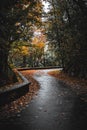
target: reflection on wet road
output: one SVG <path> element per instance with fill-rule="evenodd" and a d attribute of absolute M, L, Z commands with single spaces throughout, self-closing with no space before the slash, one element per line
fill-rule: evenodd
<path fill-rule="evenodd" d="M 35 73 L 34 78 L 38 81 L 40 85 L 40 89 L 37 94 L 33 99 L 30 104 L 26 107 L 26 109 L 21 111 L 19 118 L 18 116 L 12 117 L 7 120 L 3 121 L 3 124 L 5 125 L 0 126 L 0 128 L 18 129 L 25 130 L 86 130 L 87 128 L 87 122 L 86 124 L 87 116 L 87 103 L 81 101 L 79 97 L 67 86 L 62 83 L 57 79 L 53 77 L 48 75 L 47 72 L 48 70 L 42 70 Z"/>

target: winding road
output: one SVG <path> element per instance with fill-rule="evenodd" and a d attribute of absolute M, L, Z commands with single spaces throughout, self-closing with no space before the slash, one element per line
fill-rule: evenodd
<path fill-rule="evenodd" d="M 18 130 L 86 130 L 87 128 L 87 103 L 82 101 L 79 96 L 74 93 L 69 86 L 67 86 L 56 78 L 49 75 L 46 73 L 50 70 L 43 70 L 39 71 L 39 70 L 34 74 L 34 78 L 39 82 L 40 86 L 40 88 L 36 95 L 35 95 L 33 99 L 26 108 L 27 109 L 22 110 L 19 117 L 13 117 L 0 123 L 0 130 L 7 129 L 7 128 L 13 130 L 13 129 Z"/>

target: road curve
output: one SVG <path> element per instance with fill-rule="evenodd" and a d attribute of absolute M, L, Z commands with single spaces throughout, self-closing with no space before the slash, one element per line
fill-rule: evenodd
<path fill-rule="evenodd" d="M 87 103 L 81 101 L 80 97 L 75 94 L 70 88 L 71 87 L 67 86 L 59 81 L 58 79 L 47 74 L 47 72 L 50 70 L 39 70 L 34 74 L 34 78 L 39 82 L 40 86 L 40 88 L 37 94 L 25 109 L 21 111 L 20 116 L 11 117 L 7 120 L 3 120 L 0 124 L 0 129 L 4 129 L 6 128 L 10 129 L 27 130 L 86 130 L 87 128 Z"/>

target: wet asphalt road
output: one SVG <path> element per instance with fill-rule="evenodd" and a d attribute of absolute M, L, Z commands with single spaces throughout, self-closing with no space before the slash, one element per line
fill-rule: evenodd
<path fill-rule="evenodd" d="M 87 103 L 82 101 L 80 98 L 81 95 L 77 95 L 67 86 L 59 81 L 55 78 L 46 74 L 47 70 L 42 70 L 42 73 L 39 72 L 35 73 L 34 78 L 39 82 L 40 86 L 40 88 L 37 94 L 25 109 L 21 111 L 20 116 L 18 116 L 12 117 L 7 120 L 5 120 L 2 122 L 0 122 L 0 130 L 7 129 L 7 128 L 13 130 L 11 129 L 20 130 L 87 130 Z"/>

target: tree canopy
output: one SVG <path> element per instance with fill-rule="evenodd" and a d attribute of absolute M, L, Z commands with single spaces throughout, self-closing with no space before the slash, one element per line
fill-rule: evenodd
<path fill-rule="evenodd" d="M 71 75 L 82 77 L 87 77 L 87 14 L 86 16 L 87 8 L 87 2 L 83 0 L 62 0 L 64 1 L 58 0 L 50 0 L 52 1 L 47 0 L 49 3 L 51 7 L 49 10 L 49 11 L 45 16 L 47 19 L 44 24 L 47 31 L 48 39 L 53 46 L 55 45 L 55 49 L 58 59 L 62 65 L 63 68 L 65 72 L 69 73 Z M 47 25 L 48 23 L 48 27 Z"/>
<path fill-rule="evenodd" d="M 1 75 L 5 75 L 0 77 L 7 77 L 4 79 L 8 79 L 9 71 L 10 70 L 9 67 L 8 60 L 9 52 L 11 49 L 12 45 L 16 40 L 16 43 L 21 40 L 22 41 L 29 41 L 33 33 L 33 27 L 34 27 L 36 23 L 39 27 L 41 23 L 41 12 L 42 8 L 41 7 L 42 5 L 40 0 L 32 0 L 34 1 L 28 0 L 3 0 L 0 4 L 0 36 L 0 71 Z"/>

